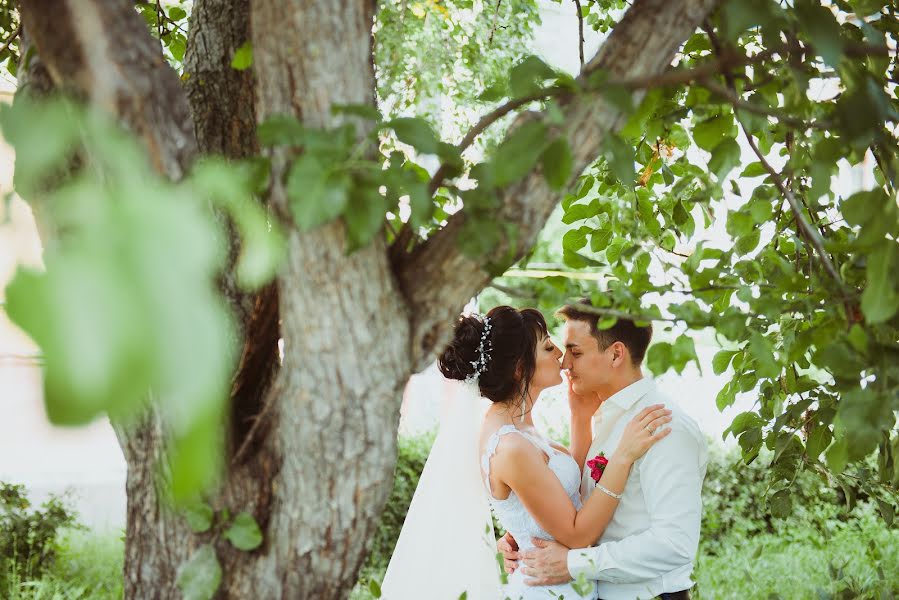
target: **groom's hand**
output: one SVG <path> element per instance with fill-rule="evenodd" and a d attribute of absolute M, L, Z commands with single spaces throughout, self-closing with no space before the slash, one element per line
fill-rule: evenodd
<path fill-rule="evenodd" d="M 533 538 L 532 542 L 536 547 L 521 553 L 522 573 L 526 576 L 525 583 L 531 586 L 539 586 L 561 584 L 569 582 L 572 578 L 568 570 L 567 559 L 569 548 L 557 542 Z"/>
<path fill-rule="evenodd" d="M 498 540 L 497 545 L 497 550 L 503 554 L 506 572 L 512 574 L 518 566 L 518 561 L 520 557 L 518 551 L 518 545 L 513 536 L 508 531 L 503 537 Z"/>

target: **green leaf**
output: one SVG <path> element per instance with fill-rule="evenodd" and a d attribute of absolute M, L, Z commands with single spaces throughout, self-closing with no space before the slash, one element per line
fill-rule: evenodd
<path fill-rule="evenodd" d="M 532 55 L 527 57 L 520 63 L 513 67 L 510 74 L 510 88 L 511 92 L 514 97 L 522 97 L 540 89 L 545 80 L 553 79 L 557 76 L 556 72 L 538 57 Z"/>
<path fill-rule="evenodd" d="M 186 49 L 186 41 L 183 37 L 179 36 L 172 39 L 171 43 L 167 47 L 176 61 L 183 61 L 184 56 Z"/>
<path fill-rule="evenodd" d="M 781 490 L 772 495 L 769 501 L 769 508 L 772 515 L 777 518 L 784 518 L 789 517 L 792 513 L 792 499 L 789 490 Z"/>
<path fill-rule="evenodd" d="M 286 187 L 294 220 L 301 230 L 307 231 L 334 220 L 344 212 L 348 201 L 348 191 L 352 182 L 346 174 L 331 172 L 314 154 L 306 153 L 297 158 L 291 167 L 287 178 Z"/>
<path fill-rule="evenodd" d="M 716 397 L 716 405 L 720 412 L 729 406 L 735 401 L 736 389 L 732 382 L 728 382 L 719 392 Z"/>
<path fill-rule="evenodd" d="M 391 121 L 386 125 L 393 129 L 399 141 L 412 146 L 421 153 L 428 154 L 437 154 L 439 150 L 439 139 L 429 123 L 425 120 L 421 118 L 401 117 Z"/>
<path fill-rule="evenodd" d="M 295 117 L 288 115 L 271 115 L 257 127 L 257 136 L 261 144 L 269 146 L 272 145 L 295 145 L 297 146 L 302 145 L 306 137 L 305 130 L 300 122 Z"/>
<path fill-rule="evenodd" d="M 373 598 L 381 598 L 382 592 L 379 583 L 374 579 L 370 579 L 369 584 L 369 591 Z"/>
<path fill-rule="evenodd" d="M 732 359 L 737 353 L 736 351 L 720 350 L 722 351 L 717 352 L 712 361 L 713 371 L 716 375 L 721 375 L 726 371 Z"/>
<path fill-rule="evenodd" d="M 754 332 L 751 337 L 748 348 L 750 356 L 756 360 L 756 370 L 760 377 L 775 377 L 780 374 L 781 368 L 774 355 L 771 343 L 767 338 L 758 332 Z"/>
<path fill-rule="evenodd" d="M 700 372 L 702 371 L 695 349 L 695 345 L 693 339 L 688 335 L 682 334 L 676 340 L 672 348 L 672 364 L 678 374 L 681 374 L 689 361 L 694 361 Z"/>
<path fill-rule="evenodd" d="M 650 346 L 646 356 L 647 366 L 652 373 L 657 376 L 666 372 L 671 366 L 674 356 L 674 348 L 669 342 L 658 342 Z"/>
<path fill-rule="evenodd" d="M 543 174 L 551 188 L 557 190 L 562 189 L 568 181 L 571 174 L 573 163 L 573 159 L 568 141 L 564 138 L 560 137 L 550 144 L 543 153 L 541 157 Z"/>
<path fill-rule="evenodd" d="M 746 166 L 740 176 L 743 177 L 756 177 L 766 175 L 768 175 L 768 171 L 761 162 L 757 161 Z"/>
<path fill-rule="evenodd" d="M 602 146 L 604 155 L 612 172 L 622 184 L 629 188 L 633 187 L 634 181 L 634 165 L 635 161 L 634 148 L 619 137 L 610 133 L 603 139 Z"/>
<path fill-rule="evenodd" d="M 712 149 L 712 155 L 708 166 L 710 171 L 714 173 L 719 180 L 723 180 L 731 170 L 739 164 L 741 152 L 739 144 L 734 139 L 726 139 Z"/>
<path fill-rule="evenodd" d="M 595 199 L 586 204 L 570 204 L 565 211 L 561 221 L 566 224 L 571 224 L 577 221 L 584 220 L 598 215 L 600 210 L 599 202 Z"/>
<path fill-rule="evenodd" d="M 587 236 L 593 231 L 588 227 L 580 227 L 580 228 L 567 231 L 563 236 L 562 241 L 562 248 L 574 253 L 584 247 L 587 243 Z"/>
<path fill-rule="evenodd" d="M 344 114 L 356 116 L 365 119 L 377 122 L 381 120 L 381 115 L 377 107 L 367 104 L 335 104 L 331 106 L 331 114 Z"/>
<path fill-rule="evenodd" d="M 51 423 L 72 425 L 88 423 L 104 410 L 111 409 L 126 414 L 140 406 L 152 380 L 151 356 L 141 340 L 152 340 L 154 336 L 140 317 L 142 302 L 135 289 L 120 284 L 129 278 L 119 270 L 123 267 L 103 254 L 47 256 L 45 272 L 41 273 L 20 268 L 6 290 L 6 311 L 11 320 L 30 335 L 41 348 L 46 362 L 44 390 L 47 413 Z"/>
<path fill-rule="evenodd" d="M 81 112 L 71 104 L 63 101 L 43 102 L 33 101 L 19 94 L 12 106 L 4 105 L 0 108 L 0 127 L 6 141 L 15 148 L 15 164 L 14 187 L 21 196 L 28 197 L 36 193 L 54 169 L 59 169 L 73 150 L 79 138 L 78 126 Z"/>
<path fill-rule="evenodd" d="M 204 544 L 194 551 L 190 559 L 179 568 L 176 581 L 177 585 L 184 595 L 185 600 L 210 600 L 216 593 L 221 583 L 222 571 L 213 546 L 209 544 Z"/>
<path fill-rule="evenodd" d="M 183 8 L 177 7 L 173 7 L 168 10 L 168 14 L 171 19 L 175 21 L 179 21 L 187 17 L 187 13 Z"/>
<path fill-rule="evenodd" d="M 893 505 L 886 502 L 879 498 L 875 498 L 878 504 L 878 508 L 885 523 L 888 528 L 892 526 L 894 520 L 895 512 Z"/>
<path fill-rule="evenodd" d="M 380 194 L 377 188 L 366 185 L 358 185 L 350 192 L 348 205 L 344 214 L 349 240 L 349 250 L 352 251 L 365 246 L 372 241 L 375 235 L 383 226 L 386 218 L 387 204 L 387 199 Z"/>
<path fill-rule="evenodd" d="M 260 181 L 267 187 L 270 166 L 268 162 L 238 163 L 212 159 L 206 159 L 195 166 L 190 177 L 190 184 L 198 189 L 199 193 L 208 197 L 214 205 L 224 208 L 240 231 L 240 253 L 236 267 L 238 281 L 243 289 L 257 289 L 274 277 L 285 255 L 286 242 L 284 234 L 276 220 L 269 218 L 265 209 L 252 195 L 255 188 L 260 186 Z"/>
<path fill-rule="evenodd" d="M 839 438 L 834 441 L 827 450 L 825 454 L 827 464 L 830 471 L 836 474 L 842 473 L 848 463 L 848 444 L 846 438 Z"/>
<path fill-rule="evenodd" d="M 773 207 L 770 201 L 760 199 L 751 201 L 749 205 L 749 211 L 755 224 L 762 224 L 767 222 L 773 215 Z"/>
<path fill-rule="evenodd" d="M 849 460 L 856 461 L 874 451 L 883 432 L 890 430 L 895 422 L 895 417 L 889 399 L 869 386 L 865 388 L 856 388 L 843 392 L 839 403 L 835 425 L 838 429 L 840 438 L 846 440 Z"/>
<path fill-rule="evenodd" d="M 861 307 L 868 323 L 875 324 L 885 322 L 893 317 L 899 309 L 899 294 L 896 289 L 896 279 L 899 272 L 899 244 L 890 240 L 886 240 L 869 254 L 866 267 L 867 283 L 862 295 Z"/>
<path fill-rule="evenodd" d="M 204 502 L 198 501 L 187 504 L 184 509 L 186 519 L 192 531 L 199 533 L 208 531 L 211 526 L 214 514 L 212 508 Z"/>
<path fill-rule="evenodd" d="M 833 437 L 829 428 L 825 425 L 818 424 L 814 428 L 809 435 L 806 444 L 806 450 L 809 457 L 816 460 L 821 454 L 830 444 Z"/>
<path fill-rule="evenodd" d="M 590 237 L 590 247 L 593 252 L 600 252 L 607 248 L 613 236 L 613 233 L 611 229 L 601 229 L 593 232 Z"/>
<path fill-rule="evenodd" d="M 491 162 L 493 167 L 494 183 L 497 187 L 505 186 L 521 179 L 530 172 L 543 152 L 547 144 L 546 138 L 547 130 L 546 125 L 540 121 L 530 121 L 513 130 L 509 136 L 499 145 Z"/>
<path fill-rule="evenodd" d="M 231 67 L 237 70 L 242 71 L 247 69 L 253 65 L 253 51 L 252 42 L 248 40 L 235 50 L 231 62 Z"/>
<path fill-rule="evenodd" d="M 225 538 L 235 547 L 244 551 L 251 551 L 259 547 L 262 543 L 263 539 L 263 535 L 256 521 L 253 516 L 246 512 L 242 512 L 235 516 L 233 523 L 224 533 Z"/>
<path fill-rule="evenodd" d="M 795 9 L 801 28 L 825 63 L 834 68 L 838 68 L 844 45 L 841 35 L 840 26 L 831 10 L 816 1 L 810 0 L 798 0 L 795 5 Z"/>
<path fill-rule="evenodd" d="M 732 113 L 725 113 L 710 118 L 695 125 L 692 132 L 694 140 L 699 147 L 711 152 L 714 148 L 728 139 L 732 140 L 737 136 Z"/>
<path fill-rule="evenodd" d="M 744 255 L 749 253 L 756 249 L 760 240 L 761 231 L 757 229 L 748 234 L 737 239 L 734 247 L 737 253 L 741 255 Z"/>

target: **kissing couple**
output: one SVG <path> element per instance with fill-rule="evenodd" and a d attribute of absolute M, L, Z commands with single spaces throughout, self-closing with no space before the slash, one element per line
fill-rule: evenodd
<path fill-rule="evenodd" d="M 707 465 L 707 443 L 696 423 L 642 374 L 641 365 L 652 337 L 652 328 L 620 317 L 611 328 L 598 329 L 598 315 L 587 300 L 561 308 L 564 351 L 552 342 L 540 311 L 498 306 L 485 315 L 461 316 L 456 324 L 453 339 L 439 357 L 439 369 L 446 378 L 466 382 L 449 415 L 445 417 L 418 485 L 382 585 L 385 600 L 440 599 L 499 600 L 576 599 L 631 600 L 642 599 L 688 600 L 701 523 L 701 489 Z M 543 390 L 563 383 L 562 371 L 566 371 L 571 415 L 570 448 L 543 436 L 533 422 L 533 408 Z M 506 534 L 495 541 L 490 510 Z"/>

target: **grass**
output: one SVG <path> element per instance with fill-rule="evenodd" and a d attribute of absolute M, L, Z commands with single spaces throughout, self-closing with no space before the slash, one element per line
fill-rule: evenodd
<path fill-rule="evenodd" d="M 832 522 L 834 530 L 823 535 L 815 531 L 797 531 L 788 539 L 769 534 L 749 538 L 729 539 L 717 556 L 701 554 L 696 574 L 697 586 L 694 596 L 697 600 L 713 599 L 772 600 L 777 598 L 802 599 L 853 598 L 887 599 L 899 595 L 899 529 L 887 529 L 871 509 L 857 520 L 846 522 Z"/>
<path fill-rule="evenodd" d="M 743 600 L 868 598 L 874 600 L 899 597 L 899 530 L 886 528 L 874 511 L 870 509 L 849 522 L 832 521 L 824 536 L 816 530 L 799 528 L 791 531 L 789 537 L 768 534 L 751 537 L 733 536 L 726 538 L 716 556 L 702 551 L 695 576 L 698 584 L 692 597 L 697 600 Z M 67 530 L 61 535 L 61 550 L 57 561 L 42 579 L 14 581 L 7 590 L 0 590 L 0 596 L 13 600 L 110 600 L 122 598 L 122 582 L 123 542 L 120 534 Z M 380 581 L 383 572 L 365 574 L 351 596 L 351 600 L 367 600 L 373 597 L 368 588 L 370 576 Z"/>
<path fill-rule="evenodd" d="M 41 579 L 19 579 L 13 576 L 7 590 L 0 590 L 0 595 L 9 600 L 120 600 L 123 595 L 122 573 L 124 552 L 124 544 L 120 533 L 99 533 L 77 529 L 67 529 L 60 534 L 60 550 L 56 562 Z"/>

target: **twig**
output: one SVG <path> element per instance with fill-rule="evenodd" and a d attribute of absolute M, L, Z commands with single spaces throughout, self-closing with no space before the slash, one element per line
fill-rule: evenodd
<path fill-rule="evenodd" d="M 477 122 L 456 147 L 456 151 L 460 154 L 472 144 L 477 137 L 491 125 L 512 111 L 531 102 L 566 94 L 569 90 L 557 86 L 544 89 L 524 97 L 515 99 L 497 108 L 485 115 Z M 429 182 L 429 193 L 433 194 L 440 186 L 448 169 L 447 163 L 442 163 Z"/>
<path fill-rule="evenodd" d="M 583 71 L 585 65 L 584 48 L 585 41 L 584 36 L 584 22 L 580 0 L 574 0 L 575 5 L 577 10 L 577 14 L 579 26 L 579 54 L 581 71 Z"/>
<path fill-rule="evenodd" d="M 827 130 L 831 128 L 830 124 L 818 121 L 807 121 L 786 115 L 779 111 L 762 106 L 745 100 L 741 98 L 735 93 L 726 87 L 709 78 L 700 80 L 699 84 L 713 92 L 715 94 L 724 98 L 737 108 L 753 113 L 776 118 L 780 122 L 788 124 L 801 129 L 812 129 Z"/>
<path fill-rule="evenodd" d="M 249 446 L 261 424 L 275 403 L 275 399 L 278 397 L 281 390 L 281 378 L 276 378 L 275 382 L 269 390 L 261 410 L 253 418 L 253 423 L 233 457 L 231 461 L 231 465 L 237 465 Z"/>
<path fill-rule="evenodd" d="M 831 260 L 824 247 L 824 241 L 819 231 L 806 220 L 802 214 L 802 206 L 792 192 L 785 184 L 779 173 L 772 167 L 758 147 L 748 129 L 741 121 L 737 119 L 748 143 L 780 192 L 785 197 L 791 208 L 795 218 L 797 226 L 816 251 L 823 266 L 828 275 L 835 280 L 842 292 L 846 290 L 838 271 Z M 718 54 L 726 55 L 710 23 L 706 21 L 703 27 L 708 34 L 714 50 Z M 736 100 L 736 93 L 733 78 L 724 74 L 731 91 Z M 733 104 L 735 113 L 741 108 L 737 104 Z"/>
<path fill-rule="evenodd" d="M 7 50 L 15 39 L 18 37 L 21 31 L 21 23 L 16 29 L 10 36 L 4 44 L 0 50 L 0 55 Z"/>
<path fill-rule="evenodd" d="M 530 300 L 536 300 L 537 296 L 536 295 L 517 288 L 514 288 L 493 282 L 487 285 L 511 297 L 513 297 Z"/>
<path fill-rule="evenodd" d="M 492 42 L 496 29 L 497 25 L 498 15 L 501 3 L 502 0 L 497 0 L 494 14 L 492 26 L 490 34 L 488 38 L 488 44 L 492 44 Z"/>

